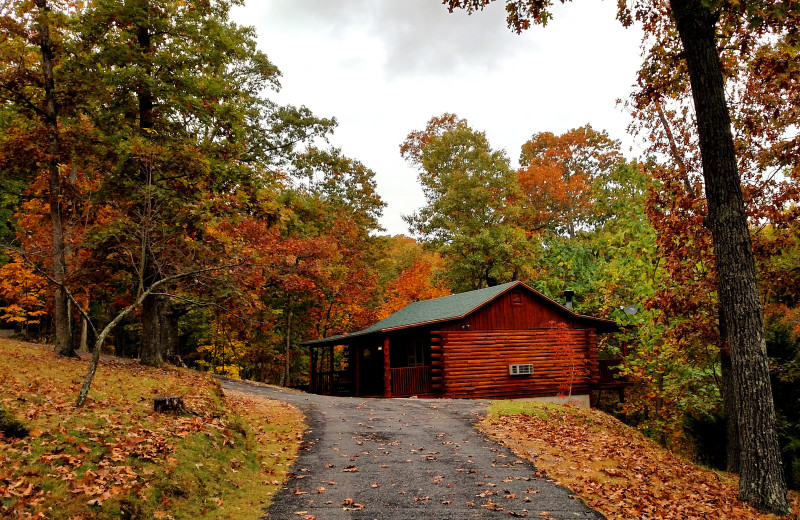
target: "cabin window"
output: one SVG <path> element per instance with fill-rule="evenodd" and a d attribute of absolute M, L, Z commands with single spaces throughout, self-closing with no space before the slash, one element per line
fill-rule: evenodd
<path fill-rule="evenodd" d="M 407 347 L 408 353 L 408 367 L 419 366 L 424 366 L 424 356 L 423 343 L 422 339 L 416 339 L 411 341 L 410 341 Z"/>
<path fill-rule="evenodd" d="M 513 291 L 511 294 L 511 301 L 512 305 L 517 306 L 521 306 L 522 304 L 522 293 L 518 291 Z"/>

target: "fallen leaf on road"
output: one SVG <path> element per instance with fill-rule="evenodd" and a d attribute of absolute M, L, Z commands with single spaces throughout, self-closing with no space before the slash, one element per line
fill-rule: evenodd
<path fill-rule="evenodd" d="M 365 506 L 362 504 L 356 503 L 352 498 L 346 498 L 341 507 L 345 510 L 363 510 Z"/>

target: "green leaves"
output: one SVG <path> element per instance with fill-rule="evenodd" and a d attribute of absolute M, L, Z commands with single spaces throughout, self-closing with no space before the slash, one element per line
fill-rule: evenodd
<path fill-rule="evenodd" d="M 474 289 L 508 281 L 519 274 L 527 245 L 524 232 L 516 226 L 514 219 L 517 210 L 514 201 L 519 189 L 505 153 L 491 148 L 485 134 L 471 129 L 466 122 L 451 114 L 445 114 L 430 120 L 425 130 L 411 133 L 401 147 L 401 154 L 410 162 L 419 168 L 419 180 L 422 185 L 427 204 L 416 213 L 404 217 L 415 233 L 441 253 L 447 263 L 452 287 L 455 291 Z"/>

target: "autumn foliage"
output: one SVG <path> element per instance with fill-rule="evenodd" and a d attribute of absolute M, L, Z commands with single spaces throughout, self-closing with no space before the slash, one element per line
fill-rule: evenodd
<path fill-rule="evenodd" d="M 571 398 L 573 385 L 578 381 L 587 376 L 590 372 L 587 359 L 577 351 L 574 340 L 568 332 L 569 329 L 567 324 L 563 322 L 551 322 L 550 325 L 553 337 L 555 341 L 555 355 L 560 359 L 560 364 L 563 368 L 563 374 L 561 374 L 559 385 L 559 397 Z"/>
<path fill-rule="evenodd" d="M 452 293 L 447 289 L 442 281 L 434 281 L 432 277 L 433 271 L 433 266 L 421 258 L 407 268 L 402 270 L 399 276 L 386 286 L 385 295 L 386 301 L 380 308 L 378 317 L 382 319 L 403 308 L 414 301 L 423 301 L 448 295 Z"/>
<path fill-rule="evenodd" d="M 46 309 L 47 295 L 47 281 L 30 266 L 19 259 L 0 267 L 0 299 L 8 303 L 4 306 L 0 306 L 0 323 L 4 323 L 8 326 L 21 325 L 27 329 L 30 325 L 37 325 L 41 323 L 41 319 L 48 314 Z"/>

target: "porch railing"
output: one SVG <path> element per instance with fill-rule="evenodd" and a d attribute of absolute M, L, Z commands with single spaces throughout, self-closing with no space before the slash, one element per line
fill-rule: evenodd
<path fill-rule="evenodd" d="M 349 392 L 349 387 L 352 383 L 350 378 L 350 374 L 346 371 L 321 371 L 314 374 L 313 392 L 317 394 L 330 395 L 334 395 Z"/>
<path fill-rule="evenodd" d="M 418 366 L 415 367 L 391 368 L 391 383 L 393 396 L 409 396 L 413 395 L 426 394 L 431 392 L 431 366 Z"/>

